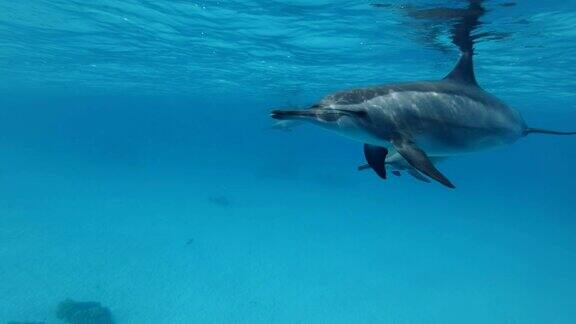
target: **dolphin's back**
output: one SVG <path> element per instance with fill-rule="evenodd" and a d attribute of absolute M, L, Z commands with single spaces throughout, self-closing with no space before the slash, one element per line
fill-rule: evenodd
<path fill-rule="evenodd" d="M 526 127 L 519 113 L 482 89 L 475 85 L 444 79 L 445 80 L 394 84 L 348 90 L 329 95 L 321 101 L 322 105 L 339 107 L 344 106 L 363 107 L 374 120 L 386 121 L 388 130 L 396 130 L 404 135 L 409 135 L 431 154 L 451 154 L 455 152 L 473 151 L 487 147 L 510 143 L 514 141 L 522 135 Z"/>
<path fill-rule="evenodd" d="M 490 102 L 492 104 L 504 105 L 503 103 L 480 88 L 476 86 L 471 86 L 448 80 L 441 80 L 437 81 L 424 81 L 404 83 L 400 83 L 358 88 L 341 91 L 333 93 L 325 97 L 320 103 L 326 105 L 332 104 L 343 105 L 351 105 L 360 104 L 377 97 L 408 92 L 429 93 L 439 93 L 451 95 L 463 95 L 478 101 Z"/>

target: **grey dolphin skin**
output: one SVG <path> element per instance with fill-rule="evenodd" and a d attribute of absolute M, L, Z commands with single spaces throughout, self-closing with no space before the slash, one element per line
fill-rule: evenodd
<path fill-rule="evenodd" d="M 473 68 L 473 52 L 471 32 L 479 16 L 464 16 L 465 20 L 454 28 L 453 42 L 460 48 L 460 58 L 451 72 L 441 80 L 412 82 L 353 89 L 330 94 L 309 108 L 301 110 L 273 110 L 270 117 L 279 120 L 299 120 L 311 123 L 357 141 L 364 143 L 364 154 L 369 166 L 382 178 L 386 179 L 386 157 L 391 150 L 397 153 L 414 169 L 449 188 L 455 188 L 451 181 L 434 166 L 434 159 L 472 152 L 513 143 L 524 136 L 533 133 L 564 135 L 574 135 L 576 132 L 562 132 L 537 129 L 528 127 L 518 111 L 509 107 L 497 98 L 483 90 L 476 81 Z M 478 7 L 481 2 L 471 0 L 470 5 L 474 12 L 483 13 Z"/>

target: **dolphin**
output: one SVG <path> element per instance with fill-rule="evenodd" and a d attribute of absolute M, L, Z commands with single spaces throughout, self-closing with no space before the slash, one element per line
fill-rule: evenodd
<path fill-rule="evenodd" d="M 486 12 L 482 6 L 482 0 L 470 0 L 466 13 L 458 15 L 462 17 L 451 29 L 453 43 L 460 49 L 460 57 L 452 70 L 443 79 L 383 85 L 345 90 L 330 94 L 306 109 L 272 110 L 271 117 L 277 120 L 297 120 L 311 123 L 363 143 L 365 159 L 370 167 L 379 177 L 386 179 L 386 159 L 390 151 L 397 152 L 414 170 L 450 188 L 456 187 L 435 165 L 435 158 L 444 158 L 514 143 L 521 138 L 534 133 L 561 135 L 576 135 L 576 132 L 564 132 L 532 128 L 527 125 L 520 113 L 486 91 L 477 83 L 473 67 L 474 41 L 478 36 L 471 33 L 480 23 L 479 17 Z"/>
<path fill-rule="evenodd" d="M 533 133 L 564 135 L 575 135 L 576 132 L 563 132 L 539 129 L 528 127 L 518 111 L 508 106 L 500 100 L 482 89 L 476 81 L 473 68 L 472 53 L 463 51 L 454 69 L 447 76 L 440 80 L 412 82 L 353 89 L 330 94 L 317 103 L 305 110 L 275 110 L 271 112 L 271 117 L 278 120 L 302 120 L 364 143 L 364 155 L 371 168 L 382 178 L 386 178 L 385 160 L 389 150 L 393 149 L 399 154 L 416 170 L 450 188 L 455 188 L 452 182 L 436 168 L 431 157 L 447 157 L 514 143 L 520 138 Z"/>

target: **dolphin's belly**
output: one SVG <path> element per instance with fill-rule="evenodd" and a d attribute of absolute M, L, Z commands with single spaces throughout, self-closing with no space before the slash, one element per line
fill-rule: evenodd
<path fill-rule="evenodd" d="M 463 95 L 432 92 L 419 92 L 415 91 L 398 93 L 383 97 L 377 98 L 366 103 L 376 119 L 386 120 L 387 128 L 392 128 L 403 136 L 409 136 L 416 144 L 430 155 L 450 155 L 471 152 L 514 142 L 524 133 L 525 125 L 519 113 L 490 96 L 474 98 Z"/>

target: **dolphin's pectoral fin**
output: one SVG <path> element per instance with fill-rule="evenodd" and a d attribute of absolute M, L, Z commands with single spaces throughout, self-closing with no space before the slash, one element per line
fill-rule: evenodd
<path fill-rule="evenodd" d="M 431 182 L 430 179 L 429 179 L 424 176 L 419 172 L 415 169 L 409 169 L 407 172 L 413 177 L 418 180 L 424 182 L 429 183 Z"/>
<path fill-rule="evenodd" d="M 389 151 L 385 147 L 376 146 L 368 144 L 364 144 L 364 154 L 369 166 L 375 171 L 380 178 L 386 179 L 385 159 Z"/>
<path fill-rule="evenodd" d="M 392 173 L 393 174 L 398 177 L 401 176 L 401 172 L 397 170 L 393 170 Z"/>
<path fill-rule="evenodd" d="M 411 166 L 433 179 L 450 188 L 456 188 L 433 164 L 426 153 L 409 140 L 403 139 L 397 139 L 392 141 L 395 148 L 406 160 Z"/>

